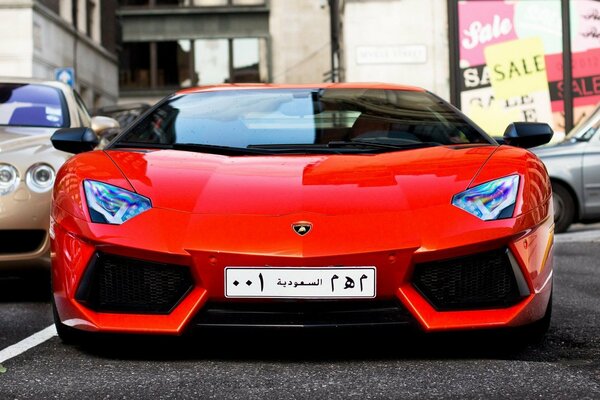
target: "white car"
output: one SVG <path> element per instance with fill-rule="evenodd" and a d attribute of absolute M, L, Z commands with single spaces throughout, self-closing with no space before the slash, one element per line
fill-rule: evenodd
<path fill-rule="evenodd" d="M 37 263 L 46 258 L 49 251 L 49 239 L 48 235 L 51 194 L 56 172 L 71 154 L 54 149 L 49 139 L 56 129 L 74 127 L 91 127 L 97 135 L 106 130 L 118 128 L 118 124 L 115 120 L 104 117 L 91 118 L 81 98 L 71 87 L 60 82 L 18 78 L 12 79 L 0 78 L 0 268 L 20 267 L 26 264 Z"/>

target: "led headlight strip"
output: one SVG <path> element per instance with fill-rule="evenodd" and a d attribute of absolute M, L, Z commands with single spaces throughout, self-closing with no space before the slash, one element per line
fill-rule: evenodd
<path fill-rule="evenodd" d="M 519 187 L 519 175 L 511 175 L 473 187 L 454 196 L 452 200 L 452 204 L 483 220 L 493 220 L 512 217 Z"/>
<path fill-rule="evenodd" d="M 96 181 L 88 180 L 83 180 L 84 188 L 89 211 L 92 222 L 112 224 L 121 224 L 130 219 L 148 210 L 152 207 L 150 199 L 133 192 L 108 184 Z"/>

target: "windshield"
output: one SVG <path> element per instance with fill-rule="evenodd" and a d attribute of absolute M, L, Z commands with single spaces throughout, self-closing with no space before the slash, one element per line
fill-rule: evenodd
<path fill-rule="evenodd" d="M 65 111 L 64 102 L 61 92 L 58 89 L 46 86 L 33 84 L 20 84 L 0 83 L 0 125 L 17 126 L 46 127 L 64 127 L 68 126 L 68 118 Z"/>
<path fill-rule="evenodd" d="M 574 139 L 573 138 L 586 141 L 590 139 L 600 128 L 600 104 L 591 114 L 590 116 L 581 120 L 568 134 L 564 140 Z"/>
<path fill-rule="evenodd" d="M 387 146 L 379 146 L 378 150 L 393 150 L 393 146 L 438 145 L 448 145 L 491 142 L 443 101 L 425 92 L 372 89 L 250 89 L 201 92 L 176 96 L 165 102 L 117 140 L 114 145 L 120 147 L 131 145 L 138 147 L 142 144 L 173 145 L 224 146 L 230 148 L 300 148 L 305 149 L 324 148 L 333 143 L 338 152 L 342 144 L 373 143 Z"/>

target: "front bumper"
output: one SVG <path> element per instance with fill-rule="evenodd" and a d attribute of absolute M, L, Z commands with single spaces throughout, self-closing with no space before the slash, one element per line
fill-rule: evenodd
<path fill-rule="evenodd" d="M 22 262 L 35 260 L 49 255 L 50 241 L 48 234 L 50 209 L 51 205 L 51 192 L 41 193 L 34 193 L 29 191 L 23 182 L 15 192 L 0 197 L 0 267 L 12 267 Z"/>
<path fill-rule="evenodd" d="M 344 323 L 329 323 L 318 315 L 307 313 L 312 304 L 302 309 L 302 301 L 284 302 L 271 299 L 225 299 L 224 294 L 224 268 L 228 266 L 278 266 L 282 267 L 373 266 L 377 267 L 377 295 L 372 304 L 397 304 L 400 312 L 408 318 L 397 318 L 400 323 L 414 322 L 425 331 L 514 327 L 533 322 L 543 317 L 550 297 L 552 277 L 553 220 L 550 216 L 550 206 L 510 220 L 495 221 L 496 229 L 466 231 L 471 232 L 444 238 L 437 243 L 447 243 L 429 248 L 408 235 L 401 246 L 390 250 L 376 250 L 368 243 L 352 243 L 350 247 L 367 249 L 361 252 L 343 252 L 329 250 L 336 245 L 339 249 L 344 245 L 337 242 L 329 248 L 321 246 L 310 254 L 306 246 L 299 251 L 266 252 L 257 245 L 237 252 L 232 247 L 243 248 L 234 240 L 229 241 L 231 248 L 202 246 L 191 243 L 175 244 L 193 226 L 210 226 L 210 217 L 189 217 L 173 211 L 153 209 L 119 227 L 95 224 L 77 219 L 58 209 L 53 210 L 55 220 L 52 258 L 54 295 L 61 322 L 69 326 L 88 331 L 167 334 L 179 334 L 196 325 L 245 326 L 249 325 L 290 326 L 328 325 L 339 326 Z M 521 277 L 521 290 L 519 299 L 496 307 L 444 310 L 435 307 L 414 284 L 414 266 L 497 250 L 508 249 Z M 92 261 L 98 254 L 102 254 L 169 265 L 183 266 L 189 269 L 193 284 L 167 313 L 131 312 L 104 310 L 86 303 L 81 293 Z M 155 222 L 168 220 L 172 226 L 181 222 L 179 235 L 149 227 L 163 226 Z M 273 311 L 272 318 L 261 323 L 252 323 L 243 316 Z M 198 234 L 203 244 L 215 241 Z M 295 310 L 282 312 L 280 308 L 290 306 Z M 281 249 L 292 249 L 291 244 L 282 244 Z M 285 216 L 291 221 L 298 220 L 299 216 Z M 265 245 L 258 231 L 257 241 Z M 360 324 L 369 324 L 368 319 L 359 320 Z M 350 301 L 338 300 L 339 305 Z M 312 222 L 319 218 L 312 215 Z M 202 222 L 193 218 L 205 218 Z M 217 316 L 213 310 L 220 310 Z"/>

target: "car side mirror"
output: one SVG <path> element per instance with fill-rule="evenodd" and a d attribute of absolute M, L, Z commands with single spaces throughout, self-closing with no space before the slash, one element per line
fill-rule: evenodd
<path fill-rule="evenodd" d="M 118 121 L 112 118 L 103 116 L 94 116 L 91 120 L 91 129 L 101 138 L 105 136 L 110 136 L 114 137 L 121 127 Z"/>
<path fill-rule="evenodd" d="M 93 150 L 98 145 L 99 141 L 97 136 L 91 128 L 83 127 L 77 128 L 66 128 L 57 130 L 52 136 L 51 139 L 52 144 L 56 149 L 70 153 L 74 153 L 75 154 Z"/>
<path fill-rule="evenodd" d="M 553 130 L 547 123 L 529 122 L 515 122 L 508 125 L 503 136 L 504 144 L 524 148 L 529 148 L 539 146 L 548 143 L 551 139 L 553 135 Z"/>

